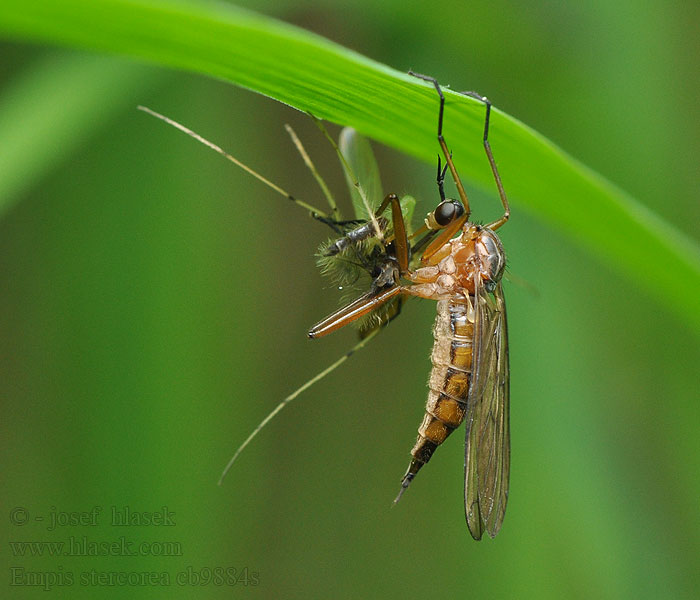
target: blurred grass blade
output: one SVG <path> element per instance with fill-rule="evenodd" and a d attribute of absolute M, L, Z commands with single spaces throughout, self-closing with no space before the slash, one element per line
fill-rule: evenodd
<path fill-rule="evenodd" d="M 0 215 L 7 211 L 26 189 L 51 169 L 69 157 L 73 149 L 116 113 L 154 83 L 153 71 L 123 60 L 82 54 L 70 54 L 41 59 L 27 69 L 8 86 L 0 97 L 0 163 L 2 174 L 0 178 Z"/>
<path fill-rule="evenodd" d="M 433 87 L 301 29 L 221 3 L 150 2 L 146 0 L 4 0 L 0 17 L 0 34 L 17 39 L 51 42 L 123 54 L 227 80 L 331 121 L 355 127 L 361 133 L 433 164 L 437 148 L 435 136 L 437 101 Z M 653 294 L 700 333 L 700 311 L 696 310 L 700 281 L 700 247 L 629 196 L 561 151 L 546 139 L 514 119 L 496 110 L 492 112 L 491 141 L 514 210 L 525 208 L 565 232 Z M 490 190 L 494 189 L 481 145 L 484 107 L 479 102 L 448 92 L 445 135 L 464 178 Z M 498 213 L 496 204 L 487 211 L 478 206 L 474 213 L 486 221 Z"/>

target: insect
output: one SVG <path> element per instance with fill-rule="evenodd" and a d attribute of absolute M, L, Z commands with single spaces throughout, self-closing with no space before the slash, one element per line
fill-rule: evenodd
<path fill-rule="evenodd" d="M 287 128 L 302 156 L 326 194 L 331 210 L 329 215 L 295 198 L 196 133 L 155 112 L 144 109 L 215 150 L 275 190 L 309 211 L 314 218 L 327 224 L 339 237 L 324 245 L 319 252 L 319 266 L 342 283 L 357 279 L 357 270 L 370 274 L 370 289 L 313 326 L 308 333 L 309 338 L 320 338 L 350 323 L 360 323 L 360 341 L 349 352 L 287 397 L 264 419 L 238 449 L 223 472 L 222 479 L 248 443 L 283 408 L 314 383 L 332 371 L 399 314 L 403 301 L 412 296 L 438 300 L 428 401 L 408 470 L 402 479 L 400 491 L 394 502 L 398 502 L 414 477 L 448 435 L 466 420 L 465 464 L 465 509 L 467 524 L 474 539 L 479 540 L 485 531 L 493 538 L 501 527 L 507 501 L 510 458 L 509 435 L 509 376 L 506 319 L 501 279 L 505 266 L 505 253 L 496 232 L 509 218 L 508 203 L 488 140 L 490 102 L 476 93 L 465 93 L 485 103 L 486 111 L 483 142 L 505 212 L 500 219 L 484 227 L 470 222 L 469 202 L 442 133 L 445 99 L 437 80 L 428 76 L 410 73 L 433 84 L 439 96 L 438 140 L 446 166 L 438 158 L 437 181 L 441 201 L 415 233 L 410 230 L 410 216 L 415 201 L 388 194 L 378 207 L 367 196 L 345 155 L 353 155 L 359 142 L 349 133 L 342 153 L 315 117 L 314 119 L 338 153 L 352 187 L 357 220 L 342 221 L 334 201 L 292 130 Z M 446 198 L 444 180 L 448 168 L 457 188 L 459 200 Z M 391 221 L 383 215 L 390 208 Z"/>
<path fill-rule="evenodd" d="M 438 301 L 428 399 L 409 467 L 402 480 L 396 503 L 437 448 L 465 420 L 465 516 L 471 536 L 478 541 L 485 532 L 494 538 L 502 525 L 508 497 L 510 461 L 509 407 L 509 370 L 506 313 L 501 281 L 506 261 L 504 249 L 495 231 L 507 222 L 510 213 L 508 202 L 488 140 L 489 121 L 491 104 L 486 98 L 472 92 L 466 93 L 483 102 L 486 107 L 483 143 L 504 209 L 503 217 L 485 226 L 470 222 L 469 202 L 442 133 L 445 99 L 437 80 L 428 76 L 410 73 L 433 84 L 439 96 L 438 140 L 446 165 L 442 171 L 438 162 L 438 185 L 442 202 L 431 215 L 438 220 L 443 207 L 449 207 L 449 216 L 440 233 L 421 250 L 420 267 L 411 270 L 400 240 L 400 212 L 393 212 L 398 275 L 411 283 L 403 285 L 397 277 L 379 293 L 372 290 L 323 320 L 310 330 L 309 337 L 320 337 L 346 324 L 377 305 L 401 295 L 416 296 Z M 443 184 L 447 167 L 453 177 L 461 202 L 446 199 Z"/>
<path fill-rule="evenodd" d="M 433 84 L 439 96 L 438 141 L 465 209 L 463 214 L 441 233 L 423 252 L 421 261 L 424 266 L 406 276 L 414 284 L 406 288 L 406 293 L 438 301 L 428 401 L 416 444 L 411 452 L 413 458 L 403 479 L 397 501 L 435 450 L 460 423 L 465 420 L 465 476 L 464 493 L 466 521 L 472 537 L 478 541 L 485 531 L 493 538 L 500 529 L 505 513 L 508 496 L 510 463 L 509 402 L 509 368 L 506 311 L 501 281 L 505 266 L 505 251 L 495 231 L 507 222 L 510 214 L 509 205 L 488 140 L 491 103 L 473 91 L 466 94 L 483 102 L 486 107 L 483 143 L 504 210 L 501 218 L 485 226 L 470 223 L 469 203 L 442 133 L 445 98 L 437 81 L 431 77 L 411 72 L 415 76 Z M 450 238 L 461 229 L 459 237 Z"/>

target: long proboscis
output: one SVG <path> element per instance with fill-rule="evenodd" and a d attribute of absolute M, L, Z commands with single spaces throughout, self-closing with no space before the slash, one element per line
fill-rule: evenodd
<path fill-rule="evenodd" d="M 309 380 L 300 387 L 285 398 L 267 415 L 238 448 L 224 469 L 217 484 L 221 485 L 224 479 L 235 462 L 243 451 L 264 427 L 284 408 L 306 390 L 332 372 L 357 351 L 364 347 L 367 343 L 383 329 L 383 327 L 374 330 L 328 367 Z"/>
<path fill-rule="evenodd" d="M 307 210 L 311 213 L 325 219 L 329 219 L 329 215 L 323 211 L 297 198 L 282 188 L 255 171 L 244 163 L 234 157 L 215 144 L 183 125 L 145 106 L 137 106 L 138 109 L 152 116 L 161 120 L 184 133 L 199 142 L 213 150 L 263 183 L 281 195 Z"/>

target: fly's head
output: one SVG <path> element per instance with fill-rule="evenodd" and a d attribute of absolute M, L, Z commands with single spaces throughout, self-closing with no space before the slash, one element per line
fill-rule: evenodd
<path fill-rule="evenodd" d="M 464 207 L 459 201 L 452 199 L 446 199 L 439 204 L 434 211 L 428 214 L 425 220 L 425 224 L 428 229 L 432 231 L 443 229 L 461 217 L 464 213 Z"/>
<path fill-rule="evenodd" d="M 372 289 L 377 290 L 390 287 L 399 282 L 400 271 L 397 260 L 393 256 L 385 255 L 375 264 L 371 273 L 372 279 Z"/>

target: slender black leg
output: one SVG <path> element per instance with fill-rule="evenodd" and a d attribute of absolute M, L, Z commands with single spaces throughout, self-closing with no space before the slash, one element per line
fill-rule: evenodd
<path fill-rule="evenodd" d="M 438 154 L 437 175 L 437 183 L 441 200 L 443 203 L 446 199 L 444 188 L 444 179 L 446 172 L 448 168 L 448 164 L 443 168 L 441 168 L 441 159 Z"/>
<path fill-rule="evenodd" d="M 460 93 L 478 100 L 484 103 L 486 107 L 486 111 L 484 124 L 483 143 L 486 154 L 497 186 L 500 198 L 504 208 L 504 213 L 503 217 L 488 226 L 490 229 L 495 230 L 502 226 L 508 219 L 510 215 L 509 203 L 505 192 L 497 166 L 495 162 L 488 138 L 490 121 L 491 103 L 487 98 L 473 91 L 460 92 Z"/>
<path fill-rule="evenodd" d="M 311 216 L 315 219 L 331 228 L 337 235 L 342 236 L 344 231 L 339 227 L 347 222 L 340 222 L 328 217 L 322 216 L 317 213 L 312 212 Z"/>
<path fill-rule="evenodd" d="M 441 87 L 435 78 L 425 75 L 409 71 L 409 74 L 423 80 L 433 84 L 439 96 L 440 100 L 438 123 L 438 140 L 442 150 L 445 159 L 456 185 L 460 199 L 464 206 L 466 215 L 468 220 L 470 212 L 469 201 L 457 171 L 452 161 L 451 153 L 449 151 L 442 132 L 445 99 Z"/>

